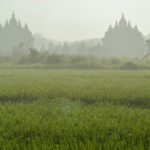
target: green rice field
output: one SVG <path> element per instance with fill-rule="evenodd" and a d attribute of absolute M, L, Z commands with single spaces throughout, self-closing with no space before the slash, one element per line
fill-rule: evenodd
<path fill-rule="evenodd" d="M 0 150 L 150 150 L 150 71 L 135 70 L 137 71 L 115 70 L 56 70 L 34 69 L 0 69 Z"/>

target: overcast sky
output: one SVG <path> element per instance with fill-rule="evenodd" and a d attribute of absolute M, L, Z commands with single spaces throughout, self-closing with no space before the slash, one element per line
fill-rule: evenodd
<path fill-rule="evenodd" d="M 150 0 L 0 0 L 0 22 L 3 26 L 8 18 L 8 22 L 12 15 L 13 9 L 17 20 L 20 19 L 23 26 L 26 22 L 32 34 L 36 33 L 40 33 L 45 37 L 49 39 L 62 40 L 66 40 L 70 41 L 87 39 L 104 37 L 104 35 L 108 28 L 110 23 L 114 27 L 116 20 L 119 21 L 123 11 L 126 21 L 130 20 L 133 27 L 137 24 L 138 28 L 142 33 L 146 35 L 150 33 Z"/>

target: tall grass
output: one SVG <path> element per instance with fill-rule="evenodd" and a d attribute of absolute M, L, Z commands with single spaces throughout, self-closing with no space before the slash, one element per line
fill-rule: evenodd
<path fill-rule="evenodd" d="M 150 71 L 121 71 L 87 70 L 27 70 L 1 69 L 0 72 L 0 129 L 0 149 L 5 150 L 27 150 L 25 149 L 34 150 L 47 150 L 51 149 L 74 150 L 74 149 L 78 150 L 95 150 L 99 149 L 104 150 L 118 150 L 122 149 L 131 150 L 148 150 L 150 147 L 150 112 L 149 108 L 150 96 Z"/>
<path fill-rule="evenodd" d="M 36 149 L 40 150 L 59 149 L 68 150 L 81 149 L 79 150 L 86 149 L 91 150 L 100 149 L 104 150 L 108 149 L 112 150 L 116 149 L 120 150 L 121 149 L 149 149 L 150 143 L 149 139 L 150 135 L 150 111 L 145 109 L 137 108 L 130 108 L 126 106 L 116 106 L 108 103 L 106 104 L 99 103 L 87 106 L 84 105 L 79 102 L 73 102 L 67 99 L 63 100 L 47 100 L 40 100 L 33 103 L 5 103 L 4 105 L 0 105 L 0 122 L 1 126 L 0 135 L 0 149 L 23 149 L 21 150 L 29 149 L 31 150 Z"/>
<path fill-rule="evenodd" d="M 150 71 L 124 71 L 92 70 L 60 70 L 8 70 L 2 69 L 0 73 L 0 87 L 1 91 L 0 96 L 0 101 L 23 101 L 21 100 L 33 101 L 39 98 L 46 98 L 50 99 L 57 98 L 68 98 L 72 100 L 80 100 L 88 104 L 94 103 L 98 101 L 102 102 L 106 101 L 114 103 L 123 103 L 121 104 L 128 103 L 134 105 L 141 105 L 148 106 L 150 95 L 149 88 L 150 90 Z"/>

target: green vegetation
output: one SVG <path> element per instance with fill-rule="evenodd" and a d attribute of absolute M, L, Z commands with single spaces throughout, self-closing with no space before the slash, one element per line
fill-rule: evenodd
<path fill-rule="evenodd" d="M 62 150 L 109 150 L 150 150 L 150 94 L 150 71 L 131 71 L 85 70 L 64 70 L 26 69 L 0 69 L 0 127 L 0 149 L 3 150 L 43 150 L 57 149 Z"/>
<path fill-rule="evenodd" d="M 18 55 L 6 56 L 0 56 L 0 68 L 7 69 L 5 68 L 14 69 L 99 69 L 128 70 L 149 70 L 150 68 L 150 60 L 149 58 L 143 59 L 144 55 L 142 57 L 142 53 L 140 56 L 134 58 L 130 58 L 122 57 L 124 58 L 110 57 L 98 57 L 91 55 L 68 55 L 60 54 L 45 52 L 39 52 L 35 49 L 32 48 L 28 50 L 28 53 L 30 54 L 16 56 Z"/>

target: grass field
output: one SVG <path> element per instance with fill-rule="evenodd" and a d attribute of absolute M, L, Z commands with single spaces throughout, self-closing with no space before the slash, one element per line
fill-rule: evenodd
<path fill-rule="evenodd" d="M 46 70 L 42 69 L 28 70 L 22 69 L 18 70 L 12 69 L 1 69 L 0 72 L 0 129 L 0 149 L 3 150 L 58 150 L 129 150 L 150 150 L 150 71 L 128 71 L 94 70 Z"/>

